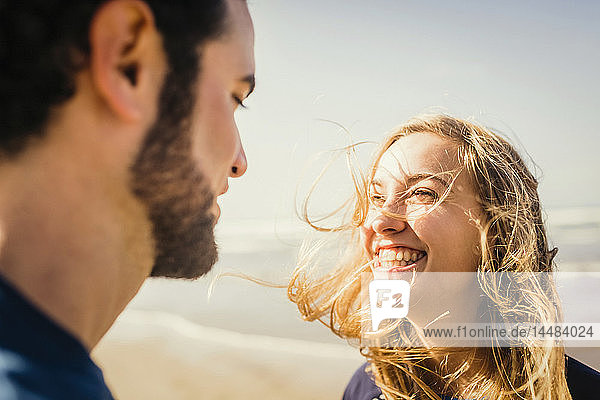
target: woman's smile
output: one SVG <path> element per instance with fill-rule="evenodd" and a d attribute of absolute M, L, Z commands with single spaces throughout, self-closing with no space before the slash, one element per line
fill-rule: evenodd
<path fill-rule="evenodd" d="M 371 205 L 369 214 L 360 229 L 363 246 L 373 263 L 373 268 L 380 271 L 401 272 L 412 270 L 419 272 L 443 272 L 476 271 L 480 260 L 478 248 L 479 240 L 479 231 L 472 218 L 481 214 L 481 205 L 477 202 L 474 187 L 465 174 L 459 174 L 456 153 L 456 144 L 438 135 L 422 133 L 399 138 L 382 156 L 373 174 L 370 197 Z"/>
<path fill-rule="evenodd" d="M 424 264 L 426 252 L 406 247 L 398 246 L 400 247 L 392 247 L 380 248 L 375 252 L 373 268 L 380 270 L 384 270 L 388 272 L 402 272 L 417 268 L 417 264 Z"/>

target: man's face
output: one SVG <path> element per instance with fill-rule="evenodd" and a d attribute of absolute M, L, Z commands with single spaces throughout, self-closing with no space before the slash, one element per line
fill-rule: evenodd
<path fill-rule="evenodd" d="M 246 159 L 234 118 L 234 112 L 254 88 L 254 37 L 251 19 L 244 1 L 234 0 L 229 2 L 232 17 L 229 30 L 220 40 L 210 41 L 203 47 L 201 55 L 201 74 L 196 90 L 197 100 L 193 114 L 192 124 L 193 140 L 192 146 L 193 154 L 206 176 L 210 188 L 217 196 L 228 190 L 228 177 L 240 177 L 246 170 Z M 217 217 L 221 213 L 216 201 L 213 206 Z"/>
<path fill-rule="evenodd" d="M 253 27 L 245 2 L 237 0 L 228 0 L 228 21 L 226 31 L 222 36 L 206 43 L 200 48 L 200 72 L 194 88 L 185 88 L 181 77 L 172 71 L 165 78 L 156 122 L 147 135 L 146 141 L 133 167 L 133 191 L 148 209 L 150 219 L 153 225 L 156 253 L 155 264 L 150 275 L 182 278 L 196 278 L 208 272 L 218 258 L 213 229 L 220 212 L 215 198 L 227 190 L 229 177 L 239 177 L 245 172 L 247 165 L 233 113 L 241 101 L 249 95 L 254 85 Z M 189 103 L 188 92 L 195 96 L 194 108 L 186 107 Z"/>

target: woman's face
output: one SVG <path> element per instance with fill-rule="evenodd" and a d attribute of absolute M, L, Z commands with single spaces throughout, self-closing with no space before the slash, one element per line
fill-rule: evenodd
<path fill-rule="evenodd" d="M 474 221 L 481 215 L 481 207 L 477 201 L 473 185 L 465 171 L 459 173 L 460 167 L 456 155 L 456 145 L 447 139 L 430 133 L 417 133 L 400 138 L 384 153 L 378 165 L 370 192 L 371 199 L 377 206 L 372 205 L 368 216 L 361 230 L 362 242 L 371 259 L 375 259 L 374 268 L 379 271 L 398 272 L 414 270 L 418 272 L 476 272 L 480 258 L 479 232 Z M 448 189 L 447 197 L 440 203 L 436 203 Z M 386 215 L 386 212 L 399 215 Z"/>

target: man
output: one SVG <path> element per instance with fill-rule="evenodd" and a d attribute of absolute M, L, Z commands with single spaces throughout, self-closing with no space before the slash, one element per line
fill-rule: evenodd
<path fill-rule="evenodd" d="M 220 213 L 215 197 L 228 191 L 228 177 L 239 177 L 246 171 L 246 160 L 234 119 L 234 111 L 254 88 L 253 27 L 244 0 L 191 0 L 187 1 L 145 0 L 0 0 L 0 88 L 3 102 L 0 113 L 0 399 L 112 399 L 100 372 L 88 355 L 149 275 L 196 279 L 208 271 L 217 259 L 213 228 Z"/>

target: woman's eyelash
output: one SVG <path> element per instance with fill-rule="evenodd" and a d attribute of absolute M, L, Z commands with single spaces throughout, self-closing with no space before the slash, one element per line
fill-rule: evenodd
<path fill-rule="evenodd" d="M 404 194 L 404 196 L 400 195 L 399 201 L 404 201 L 400 198 L 407 199 L 417 196 L 426 196 L 430 199 L 426 201 L 436 202 L 439 199 L 439 195 L 434 191 L 429 189 L 421 188 L 417 188 L 413 190 Z M 374 193 L 369 196 L 370 202 L 375 205 L 382 205 L 386 200 L 385 196 L 381 194 Z"/>
<path fill-rule="evenodd" d="M 420 188 L 417 188 L 410 193 L 410 196 L 421 195 L 425 195 L 430 197 L 436 200 L 438 199 L 438 194 L 432 190 Z"/>
<path fill-rule="evenodd" d="M 380 203 L 385 201 L 384 196 L 382 195 L 376 194 L 372 194 L 370 197 L 371 202 L 376 203 Z"/>

